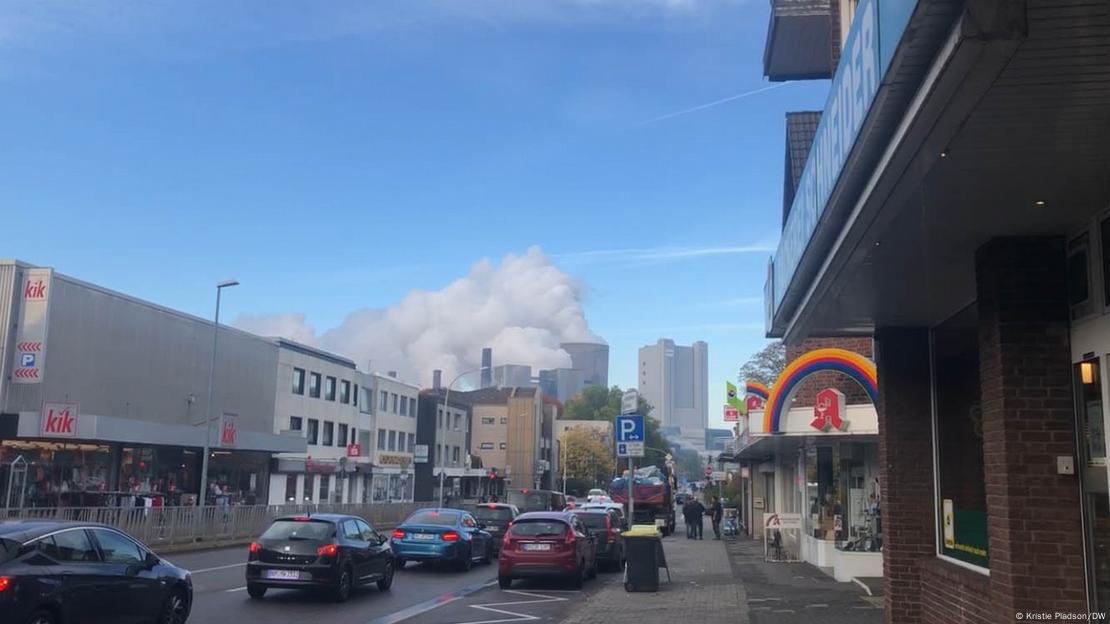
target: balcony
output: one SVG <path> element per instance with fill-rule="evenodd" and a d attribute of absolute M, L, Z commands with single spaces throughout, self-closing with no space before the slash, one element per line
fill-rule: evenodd
<path fill-rule="evenodd" d="M 831 6 L 833 0 L 771 0 L 771 15 L 764 55 L 764 73 L 770 81 L 782 81 L 831 78 L 836 64 L 832 56 L 835 45 L 831 40 L 834 28 Z"/>

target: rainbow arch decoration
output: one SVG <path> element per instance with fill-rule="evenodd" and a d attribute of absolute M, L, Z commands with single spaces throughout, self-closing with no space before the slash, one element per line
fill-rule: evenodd
<path fill-rule="evenodd" d="M 769 394 L 764 413 L 763 430 L 768 433 L 778 433 L 780 429 L 781 416 L 784 410 L 788 409 L 788 401 L 795 388 L 806 378 L 812 374 L 824 371 L 835 371 L 840 372 L 854 379 L 868 394 L 873 403 L 877 403 L 877 371 L 873 361 L 855 352 L 834 348 L 822 348 L 807 352 L 789 363 L 783 370 Z"/>
<path fill-rule="evenodd" d="M 770 391 L 768 387 L 759 381 L 749 380 L 745 382 L 745 394 L 758 397 L 765 402 L 768 400 Z"/>

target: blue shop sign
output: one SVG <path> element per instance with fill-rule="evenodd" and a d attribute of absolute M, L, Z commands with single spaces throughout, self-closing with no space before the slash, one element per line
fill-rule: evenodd
<path fill-rule="evenodd" d="M 837 70 L 830 87 L 830 93 L 809 154 L 774 260 L 772 281 L 774 294 L 773 305 L 776 313 L 820 219 L 870 109 L 881 82 L 918 0 L 861 0 L 845 42 Z"/>

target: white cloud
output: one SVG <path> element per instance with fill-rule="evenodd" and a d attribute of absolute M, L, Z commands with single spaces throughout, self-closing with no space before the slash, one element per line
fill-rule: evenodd
<path fill-rule="evenodd" d="M 569 355 L 558 346 L 563 341 L 602 341 L 590 330 L 582 309 L 582 285 L 551 263 L 539 247 L 531 247 L 522 255 L 508 255 L 498 264 L 484 258 L 473 265 L 467 275 L 436 291 L 415 290 L 387 309 L 362 309 L 351 312 L 338 327 L 319 333 L 307 325 L 303 314 L 242 315 L 233 324 L 259 334 L 284 336 L 350 357 L 364 367 L 370 360 L 375 371 L 397 370 L 404 379 L 423 384 L 430 384 L 432 369 L 443 369 L 448 379 L 459 372 L 480 366 L 481 348 L 492 347 L 494 364 L 528 364 L 537 369 L 570 366 Z"/>

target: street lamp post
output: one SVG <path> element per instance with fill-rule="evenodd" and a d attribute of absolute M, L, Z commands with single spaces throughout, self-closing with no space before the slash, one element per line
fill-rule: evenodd
<path fill-rule="evenodd" d="M 465 375 L 486 370 L 488 366 L 483 366 L 478 368 L 465 371 L 458 374 L 447 386 L 443 406 L 443 412 L 446 418 L 448 414 L 449 398 L 452 386 L 461 378 Z M 439 495 L 438 506 L 442 508 L 443 504 L 444 472 L 444 468 L 441 464 L 439 467 Z"/>
<path fill-rule="evenodd" d="M 205 420 L 205 441 L 203 450 L 201 474 L 199 486 L 199 507 L 203 510 L 206 502 L 209 461 L 211 442 L 211 424 L 213 417 L 214 376 L 217 360 L 219 316 L 222 289 L 239 285 L 237 280 L 226 280 L 215 285 L 217 291 L 214 324 L 213 348 L 208 385 L 208 395 L 207 412 Z"/>

